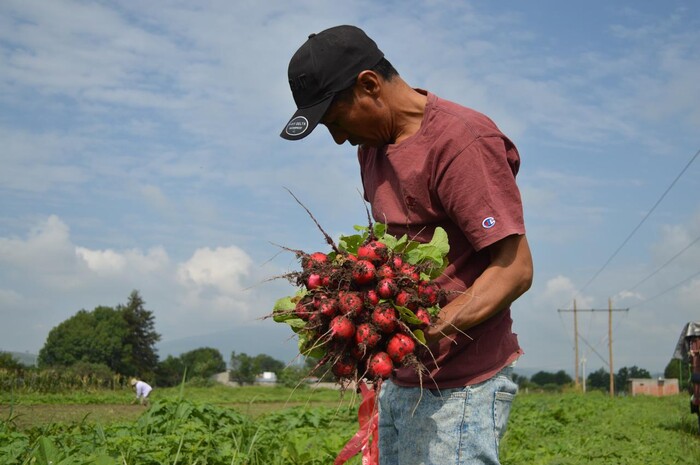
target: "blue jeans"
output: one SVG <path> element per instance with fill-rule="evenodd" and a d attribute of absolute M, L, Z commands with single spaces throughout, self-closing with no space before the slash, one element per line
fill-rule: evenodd
<path fill-rule="evenodd" d="M 380 465 L 499 465 L 498 451 L 500 439 L 505 431 L 512 402 L 517 392 L 517 385 L 511 380 L 512 366 L 508 366 L 488 380 L 478 384 L 460 388 L 436 390 L 398 386 L 387 380 L 382 384 L 379 395 L 378 445 Z"/>

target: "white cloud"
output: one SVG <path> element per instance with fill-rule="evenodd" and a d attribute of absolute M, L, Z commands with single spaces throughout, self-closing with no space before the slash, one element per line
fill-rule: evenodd
<path fill-rule="evenodd" d="M 538 301 L 547 302 L 551 304 L 562 305 L 561 309 L 567 309 L 572 308 L 574 299 L 576 300 L 577 308 L 585 308 L 591 306 L 592 298 L 578 294 L 576 287 L 569 277 L 558 275 L 546 281 L 544 289 L 538 297 Z"/>
<path fill-rule="evenodd" d="M 38 222 L 25 237 L 0 237 L 0 276 L 6 277 L 0 292 L 0 318 L 17 322 L 39 318 L 43 324 L 26 323 L 23 330 L 37 345 L 52 326 L 72 315 L 81 308 L 90 309 L 98 305 L 114 305 L 124 302 L 131 290 L 138 289 L 156 316 L 158 331 L 164 328 L 168 338 L 204 333 L 249 322 L 270 312 L 274 301 L 279 296 L 262 294 L 247 281 L 264 282 L 264 270 L 253 268 L 253 260 L 244 250 L 236 246 L 197 249 L 190 258 L 180 263 L 172 262 L 164 246 L 155 246 L 145 251 L 135 248 L 122 250 L 90 248 L 73 244 L 68 225 L 55 214 Z M 0 337 L 7 345 L 12 345 L 13 336 L 8 325 L 3 325 Z M 285 292 L 278 283 L 267 288 Z M 15 346 L 20 349 L 24 344 L 18 339 Z M 67 306 L 59 302 L 77 302 Z"/>
<path fill-rule="evenodd" d="M 628 291 L 629 290 L 623 290 L 618 293 L 613 299 L 616 300 L 620 300 L 624 301 L 630 299 L 628 300 L 637 301 L 642 300 L 644 297 L 641 293 Z"/>
<path fill-rule="evenodd" d="M 92 250 L 82 247 L 75 247 L 76 254 L 87 266 L 92 271 L 99 275 L 128 275 L 132 276 L 134 273 L 138 275 L 144 275 L 166 270 L 169 260 L 168 255 L 162 246 L 151 248 L 146 254 L 137 249 L 133 249 L 120 253 L 110 249 L 100 250 Z"/>
<path fill-rule="evenodd" d="M 234 246 L 229 247 L 205 248 L 198 249 L 188 261 L 180 265 L 178 269 L 178 279 L 183 285 L 201 290 L 208 288 L 213 288 L 226 295 L 234 295 L 240 293 L 243 288 L 243 279 L 249 276 L 252 260 L 243 250 Z"/>
<path fill-rule="evenodd" d="M 76 247 L 76 255 L 86 262 L 87 266 L 93 271 L 106 274 L 120 272 L 124 270 L 126 265 L 126 260 L 124 256 L 109 249 L 105 250 L 92 251 L 82 247 Z"/>
<path fill-rule="evenodd" d="M 0 262 L 5 262 L 12 266 L 25 270 L 39 269 L 44 273 L 53 273 L 66 271 L 70 268 L 74 261 L 69 239 L 70 231 L 68 227 L 59 217 L 52 215 L 38 223 L 29 233 L 26 239 L 0 237 Z"/>

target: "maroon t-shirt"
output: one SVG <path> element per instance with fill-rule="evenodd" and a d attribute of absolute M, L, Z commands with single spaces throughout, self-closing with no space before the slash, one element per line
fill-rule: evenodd
<path fill-rule="evenodd" d="M 430 240 L 436 227 L 440 226 L 447 232 L 450 246 L 448 267 L 437 281 L 446 291 L 463 291 L 470 287 L 490 262 L 489 252 L 484 248 L 510 235 L 525 233 L 521 200 L 515 177 L 519 167 L 519 155 L 514 145 L 488 117 L 473 110 L 439 98 L 433 94 L 418 90 L 427 95 L 428 101 L 419 131 L 400 143 L 379 148 L 361 147 L 358 152 L 365 197 L 371 205 L 372 215 L 376 221 L 387 224 L 389 233 L 398 237 L 407 233 L 408 237 L 425 243 Z M 430 347 L 432 353 L 421 360 L 430 373 L 419 379 L 414 368 L 399 368 L 392 379 L 398 385 L 450 388 L 478 383 L 489 378 L 522 354 L 516 335 L 512 333 L 510 309 L 506 308 L 482 323 L 465 331 L 445 338 Z M 456 292 L 448 292 L 449 300 L 455 297 Z"/>

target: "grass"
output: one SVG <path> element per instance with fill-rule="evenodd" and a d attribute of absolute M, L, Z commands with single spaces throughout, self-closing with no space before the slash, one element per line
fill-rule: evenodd
<path fill-rule="evenodd" d="M 645 465 L 700 464 L 700 439 L 697 416 L 689 413 L 687 394 L 662 398 L 641 396 L 611 398 L 601 392 L 573 393 L 559 394 L 519 394 L 514 403 L 507 433 L 501 443 L 501 456 L 503 465 Z M 58 424 L 98 425 L 95 430 L 112 425 L 134 425 L 146 410 L 143 406 L 130 404 L 134 394 L 127 390 L 119 392 L 68 393 L 64 395 L 47 395 L 29 394 L 0 399 L 0 427 L 4 421 L 18 431 L 29 431 L 37 428 L 49 432 Z M 351 404 L 355 409 L 359 401 L 352 392 L 341 393 L 332 389 L 305 389 L 295 390 L 273 387 L 255 387 L 233 388 L 219 386 L 204 388 L 186 387 L 183 394 L 179 388 L 154 390 L 154 399 L 177 400 L 182 395 L 187 400 L 226 409 L 232 408 L 247 417 L 263 419 L 270 414 L 283 413 L 283 419 L 290 425 L 299 424 L 302 418 L 313 423 L 315 416 L 308 417 L 316 406 L 333 410 Z M 308 458 L 294 463 L 317 463 L 319 458 L 302 446 L 310 440 L 319 440 L 318 434 L 286 425 L 278 434 L 286 434 L 285 452 L 297 447 L 290 438 L 300 443 L 298 454 L 309 453 Z M 342 422 L 326 430 L 321 437 L 329 440 L 327 451 L 337 450 L 356 428 L 354 423 Z"/>
<path fill-rule="evenodd" d="M 584 395 L 574 393 L 550 395 L 519 395 L 514 404 L 507 432 L 503 442 L 502 455 L 504 465 L 526 464 L 537 465 L 568 465 L 589 463 L 598 465 L 655 464 L 663 465 L 678 464 L 700 464 L 700 439 L 697 415 L 690 415 L 687 395 L 664 397 L 652 397 L 644 396 L 611 398 L 604 393 L 594 392 Z"/>
<path fill-rule="evenodd" d="M 144 412 L 145 407 L 131 404 L 135 395 L 130 391 L 104 391 L 92 392 L 69 392 L 62 394 L 50 394 L 30 393 L 11 396 L 7 394 L 0 395 L 0 419 L 6 419 L 13 415 L 13 422 L 18 428 L 23 429 L 54 423 L 85 422 L 105 425 L 125 421 L 134 421 Z M 211 387 L 186 387 L 183 394 L 188 400 L 228 407 L 255 418 L 263 414 L 298 406 L 322 406 L 332 408 L 359 402 L 352 392 L 342 393 L 334 389 L 292 389 L 280 387 L 267 387 L 249 386 L 233 388 L 223 386 Z M 151 395 L 151 400 L 166 399 L 174 400 L 180 398 L 181 392 L 180 387 L 155 389 Z"/>

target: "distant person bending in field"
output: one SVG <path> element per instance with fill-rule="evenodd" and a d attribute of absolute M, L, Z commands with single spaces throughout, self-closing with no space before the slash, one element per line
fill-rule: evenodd
<path fill-rule="evenodd" d="M 136 399 L 131 403 L 135 403 L 138 401 L 142 405 L 148 406 L 149 402 L 148 397 L 153 388 L 147 383 L 143 381 L 132 378 L 130 384 L 135 388 L 136 392 Z"/>

